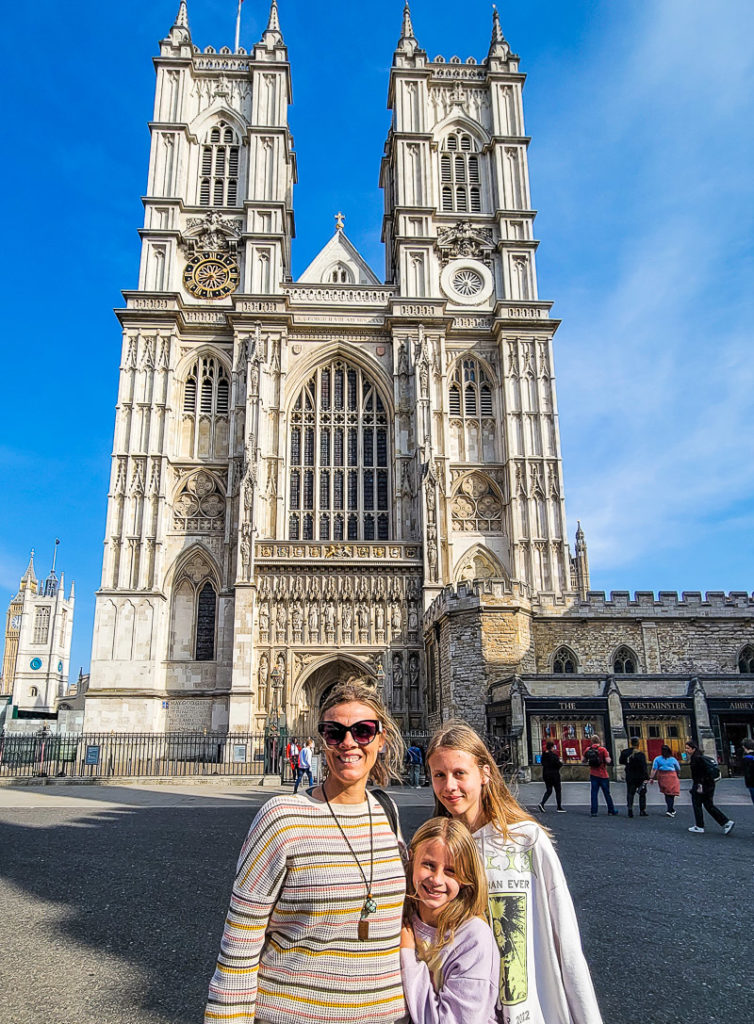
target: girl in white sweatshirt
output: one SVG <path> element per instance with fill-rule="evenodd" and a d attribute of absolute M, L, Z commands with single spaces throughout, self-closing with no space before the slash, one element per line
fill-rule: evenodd
<path fill-rule="evenodd" d="M 436 799 L 435 813 L 461 821 L 469 828 L 482 858 L 488 883 L 488 906 L 493 931 L 501 956 L 499 1021 L 508 1024 L 603 1024 L 581 943 L 577 921 L 566 880 L 547 831 L 526 813 L 509 791 L 491 755 L 478 735 L 464 722 L 449 722 L 432 738 L 426 755 Z"/>
<path fill-rule="evenodd" d="M 487 900 L 487 882 L 478 851 L 470 834 L 464 825 L 446 817 L 436 817 L 425 823 L 414 836 L 410 846 L 407 873 L 407 923 L 401 935 L 401 970 L 406 1001 L 413 1024 L 494 1024 L 500 974 L 500 955 L 486 918 Z"/>

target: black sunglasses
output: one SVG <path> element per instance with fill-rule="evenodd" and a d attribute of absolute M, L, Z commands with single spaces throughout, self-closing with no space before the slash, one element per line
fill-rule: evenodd
<path fill-rule="evenodd" d="M 333 747 L 343 742 L 349 732 L 356 743 L 360 746 L 365 746 L 371 743 L 378 734 L 382 733 L 382 723 L 378 720 L 363 720 L 347 726 L 333 721 L 322 721 L 318 723 L 318 731 L 328 747 Z"/>

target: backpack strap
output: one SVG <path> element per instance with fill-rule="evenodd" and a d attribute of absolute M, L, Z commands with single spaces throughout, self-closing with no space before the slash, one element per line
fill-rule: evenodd
<path fill-rule="evenodd" d="M 382 789 L 376 787 L 368 789 L 368 793 L 374 797 L 383 809 L 390 825 L 391 829 L 396 836 L 398 835 L 398 818 L 396 808 L 388 794 Z"/>

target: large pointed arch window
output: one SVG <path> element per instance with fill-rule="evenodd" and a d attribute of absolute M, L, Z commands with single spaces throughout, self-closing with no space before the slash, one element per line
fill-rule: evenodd
<path fill-rule="evenodd" d="M 218 357 L 208 355 L 199 357 L 189 371 L 183 387 L 181 429 L 181 450 L 183 455 L 190 458 L 221 458 L 227 456 L 229 431 L 230 393 L 230 378 L 227 370 Z"/>
<path fill-rule="evenodd" d="M 220 121 L 217 125 L 210 129 L 201 150 L 199 192 L 199 205 L 206 207 L 236 207 L 238 203 L 239 159 L 240 150 L 238 137 L 234 129 L 224 121 Z"/>
<path fill-rule="evenodd" d="M 481 213 L 481 158 L 476 140 L 468 133 L 458 130 L 449 134 L 444 140 L 440 156 L 440 172 L 441 206 L 443 212 L 472 213 Z"/>
<path fill-rule="evenodd" d="M 390 536 L 391 481 L 390 476 L 390 427 L 387 409 L 374 384 L 362 370 L 338 358 L 317 369 L 300 392 L 291 415 L 289 454 L 288 533 L 291 540 L 387 540 Z"/>
<path fill-rule="evenodd" d="M 458 360 L 451 374 L 448 395 L 448 410 L 451 423 L 451 455 L 455 460 L 475 462 L 497 461 L 496 437 L 493 394 L 494 382 L 480 361 L 468 355 Z"/>

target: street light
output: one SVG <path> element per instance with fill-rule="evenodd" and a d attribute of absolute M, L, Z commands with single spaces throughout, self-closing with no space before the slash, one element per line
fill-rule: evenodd
<path fill-rule="evenodd" d="M 284 747 L 285 721 L 283 717 L 283 727 L 281 731 L 280 710 L 280 691 L 283 684 L 284 674 L 277 662 L 270 673 L 272 685 L 272 708 L 265 729 L 265 774 L 271 774 L 277 772 L 280 750 Z"/>

